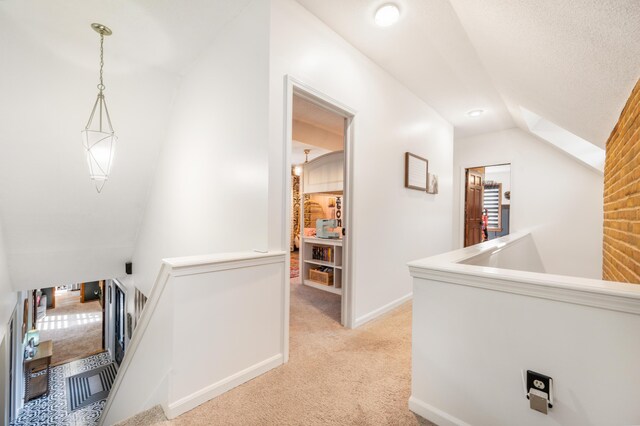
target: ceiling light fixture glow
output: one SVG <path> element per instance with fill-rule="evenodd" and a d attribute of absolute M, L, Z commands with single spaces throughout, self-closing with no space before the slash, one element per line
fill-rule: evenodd
<path fill-rule="evenodd" d="M 481 109 L 476 109 L 468 112 L 467 115 L 471 117 L 478 117 L 482 115 L 485 111 Z"/>
<path fill-rule="evenodd" d="M 400 11 L 397 5 L 389 3 L 391 4 L 386 4 L 377 9 L 375 16 L 375 22 L 378 26 L 385 27 L 392 25 L 397 22 L 400 16 Z"/>

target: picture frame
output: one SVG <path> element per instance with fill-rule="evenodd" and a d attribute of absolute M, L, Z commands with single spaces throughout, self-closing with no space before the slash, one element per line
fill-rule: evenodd
<path fill-rule="evenodd" d="M 428 160 L 424 158 L 409 152 L 405 152 L 405 187 L 411 189 L 426 191 L 428 184 Z"/>

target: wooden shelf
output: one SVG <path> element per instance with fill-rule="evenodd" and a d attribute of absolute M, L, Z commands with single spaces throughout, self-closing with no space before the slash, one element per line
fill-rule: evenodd
<path fill-rule="evenodd" d="M 320 284 L 308 279 L 303 280 L 303 284 L 314 288 L 340 295 L 342 295 L 342 289 L 340 288 L 335 288 L 334 286 L 330 286 L 322 284 Z"/>

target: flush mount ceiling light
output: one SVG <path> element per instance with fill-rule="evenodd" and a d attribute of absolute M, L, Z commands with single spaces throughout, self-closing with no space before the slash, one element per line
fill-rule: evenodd
<path fill-rule="evenodd" d="M 397 22 L 400 16 L 400 11 L 397 5 L 390 3 L 384 5 L 377 9 L 376 13 L 374 18 L 375 22 L 378 26 L 385 27 L 392 25 Z"/>
<path fill-rule="evenodd" d="M 467 115 L 474 118 L 477 117 L 481 116 L 485 111 L 481 109 L 475 109 L 468 112 L 467 111 Z"/>
<path fill-rule="evenodd" d="M 90 25 L 100 36 L 100 60 L 99 83 L 97 87 L 99 91 L 88 121 L 85 128 L 81 132 L 82 138 L 90 173 L 90 177 L 95 183 L 97 192 L 100 193 L 104 186 L 109 175 L 112 163 L 117 138 L 114 132 L 111 122 L 103 92 L 105 88 L 103 81 L 103 73 L 104 61 L 103 48 L 104 36 L 110 36 L 112 32 L 109 28 L 101 24 L 94 23 Z"/>

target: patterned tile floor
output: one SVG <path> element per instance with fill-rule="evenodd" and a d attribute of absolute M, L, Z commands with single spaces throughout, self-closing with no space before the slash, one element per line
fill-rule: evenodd
<path fill-rule="evenodd" d="M 73 375 L 111 363 L 107 351 L 99 354 L 51 368 L 50 377 L 50 394 L 31 401 L 24 406 L 15 422 L 10 425 L 15 426 L 38 426 L 42 425 L 53 426 L 89 426 L 97 424 L 106 400 L 99 401 L 71 413 L 67 411 L 67 405 L 65 378 Z"/>

